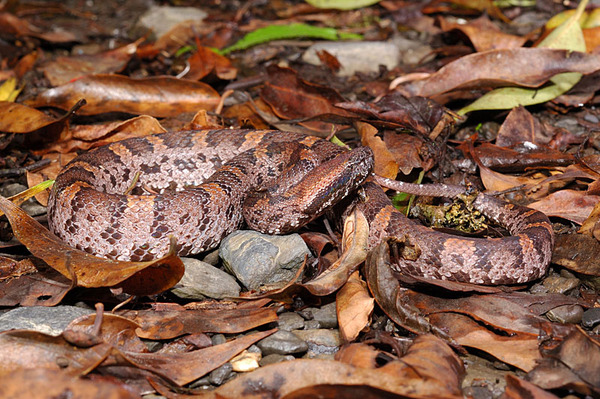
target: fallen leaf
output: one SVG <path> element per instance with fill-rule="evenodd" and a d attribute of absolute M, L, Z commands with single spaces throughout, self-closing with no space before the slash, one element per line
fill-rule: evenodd
<path fill-rule="evenodd" d="M 206 309 L 175 311 L 142 310 L 138 311 L 126 311 L 122 315 L 131 319 L 140 325 L 138 334 L 141 338 L 159 340 L 171 339 L 182 335 L 203 332 L 226 333 L 230 334 L 243 332 L 278 320 L 275 310 L 270 308 L 243 309 L 235 308 L 232 309 Z"/>
<path fill-rule="evenodd" d="M 594 276 L 600 276 L 600 244 L 597 239 L 583 234 L 561 234 L 556 236 L 556 241 L 555 248 L 552 255 L 552 262 L 574 272 Z"/>
<path fill-rule="evenodd" d="M 451 22 L 445 18 L 440 18 L 440 26 L 442 30 L 447 32 L 453 30 L 458 30 L 468 37 L 477 52 L 481 52 L 490 50 L 503 49 L 519 48 L 527 41 L 527 37 L 521 37 L 503 32 L 484 15 L 481 17 L 466 23 L 461 23 Z"/>
<path fill-rule="evenodd" d="M 72 248 L 68 246 L 22 210 L 7 199 L 0 197 L 0 210 L 4 212 L 8 218 L 16 238 L 29 249 L 32 254 L 40 258 L 69 279 L 76 277 L 78 286 L 87 287 L 105 287 L 122 286 L 125 291 L 132 294 L 147 295 L 161 292 L 175 285 L 183 277 L 184 267 L 182 262 L 174 253 L 157 260 L 148 262 L 131 262 L 117 261 L 96 257 L 88 253 Z"/>
<path fill-rule="evenodd" d="M 375 160 L 374 171 L 377 175 L 393 179 L 395 179 L 398 173 L 399 167 L 394 157 L 388 149 L 386 145 L 381 138 L 377 137 L 378 130 L 369 124 L 362 122 L 356 122 L 355 125 L 358 132 L 361 138 L 362 145 L 370 147 L 373 151 Z"/>
<path fill-rule="evenodd" d="M 585 191 L 563 189 L 546 196 L 542 199 L 527 205 L 533 209 L 539 210 L 549 216 L 560 217 L 571 221 L 578 224 L 582 224 L 589 216 L 594 208 L 600 201 L 600 196 L 594 195 L 587 195 Z"/>
<path fill-rule="evenodd" d="M 134 399 L 140 397 L 123 384 L 106 380 L 101 381 L 97 380 L 92 381 L 82 378 L 77 378 L 63 371 L 43 368 L 35 369 L 17 369 L 6 375 L 0 376 L 0 397 L 9 398 L 45 399 L 62 397 L 67 391 L 70 398 Z"/>
<path fill-rule="evenodd" d="M 344 342 L 351 342 L 355 340 L 363 329 L 368 326 L 370 316 L 374 308 L 374 300 L 368 293 L 365 282 L 361 280 L 357 270 L 350 276 L 348 280 L 336 295 L 337 314 L 340 334 Z"/>
<path fill-rule="evenodd" d="M 260 94 L 262 100 L 269 104 L 277 116 L 283 119 L 291 119 L 306 118 L 324 114 L 331 114 L 343 116 L 351 116 L 348 112 L 335 107 L 334 104 L 344 101 L 343 97 L 336 91 L 330 88 L 310 83 L 298 78 L 296 72 L 291 69 L 272 65 L 267 68 L 267 78 Z M 300 123 L 310 129 L 325 133 L 331 132 L 333 127 L 331 123 L 316 121 L 308 121 Z"/>
<path fill-rule="evenodd" d="M 0 101 L 0 131 L 11 133 L 29 133 L 43 129 L 45 129 L 48 135 L 55 136 L 59 136 L 62 130 L 66 128 L 66 118 L 55 119 L 36 109 L 17 103 L 5 101 Z"/>
<path fill-rule="evenodd" d="M 124 76 L 99 74 L 86 76 L 77 80 L 55 88 L 49 89 L 26 101 L 27 105 L 35 107 L 51 106 L 63 109 L 70 109 L 77 101 L 84 98 L 88 104 L 79 110 L 79 114 L 92 115 L 109 112 L 124 112 L 134 114 L 144 114 L 157 117 L 164 117 L 175 116 L 187 112 L 196 112 L 200 109 L 214 109 L 220 99 L 217 92 L 209 86 L 200 82 L 183 80 L 170 77 L 154 77 L 142 79 L 132 79 Z"/>

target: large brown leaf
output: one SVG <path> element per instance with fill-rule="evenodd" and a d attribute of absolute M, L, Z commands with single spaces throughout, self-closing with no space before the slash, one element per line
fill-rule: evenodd
<path fill-rule="evenodd" d="M 77 278 L 77 285 L 85 287 L 110 287 L 120 285 L 127 293 L 142 295 L 156 294 L 174 286 L 182 278 L 184 271 L 184 264 L 174 253 L 158 260 L 147 262 L 130 262 L 118 261 L 100 258 L 68 246 L 22 210 L 7 199 L 0 197 L 0 210 L 4 212 L 8 218 L 16 238 L 35 255 L 69 279 Z"/>
<path fill-rule="evenodd" d="M 78 110 L 80 114 L 91 115 L 109 112 L 124 112 L 134 114 L 144 114 L 159 117 L 175 116 L 187 112 L 196 112 L 200 109 L 213 110 L 219 100 L 219 94 L 209 86 L 201 82 L 178 79 L 171 77 L 154 77 L 142 79 L 132 79 L 124 76 L 98 74 L 100 75 L 90 75 L 58 87 L 46 90 L 25 103 L 33 107 L 50 106 L 68 110 L 82 98 L 87 101 L 87 105 Z"/>
<path fill-rule="evenodd" d="M 544 48 L 520 48 L 505 50 L 492 50 L 465 56 L 445 66 L 425 80 L 414 93 L 421 96 L 430 97 L 459 88 L 470 87 L 480 87 L 516 85 L 527 87 L 538 87 L 557 74 L 567 72 L 576 72 L 587 74 L 597 71 L 600 67 L 600 55 L 595 55 L 577 52 Z"/>

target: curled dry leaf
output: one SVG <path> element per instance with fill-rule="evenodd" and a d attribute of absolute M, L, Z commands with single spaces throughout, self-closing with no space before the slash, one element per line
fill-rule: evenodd
<path fill-rule="evenodd" d="M 431 97 L 459 88 L 470 87 L 493 87 L 513 85 L 528 87 L 538 87 L 555 75 L 566 72 L 592 73 L 600 69 L 600 55 L 595 55 L 558 49 L 540 48 L 519 48 L 506 50 L 492 50 L 465 56 L 443 67 L 422 82 L 422 86 L 414 93 L 420 96 Z"/>
<path fill-rule="evenodd" d="M 75 150 L 84 150 L 133 137 L 138 137 L 167 132 L 158 121 L 153 117 L 146 115 L 142 115 L 123 121 L 117 121 L 105 124 L 91 125 L 78 125 L 70 130 L 70 137 L 66 137 L 62 140 L 53 143 L 42 150 L 35 152 L 38 154 L 52 152 L 69 153 Z"/>
<path fill-rule="evenodd" d="M 336 301 L 338 321 L 340 334 L 344 342 L 350 342 L 354 341 L 362 330 L 368 325 L 370 316 L 374 308 L 374 300 L 369 294 L 365 283 L 360 277 L 358 271 L 355 271 L 336 295 Z"/>
<path fill-rule="evenodd" d="M 56 119 L 49 116 L 42 112 L 30 107 L 17 103 L 5 101 L 0 101 L 0 131 L 8 133 L 28 133 L 44 129 L 49 130 L 48 135 L 57 136 L 66 128 L 67 117 Z"/>
<path fill-rule="evenodd" d="M 441 30 L 447 32 L 455 29 L 460 31 L 469 38 L 477 52 L 481 52 L 489 50 L 519 48 L 527 41 L 527 37 L 521 37 L 502 32 L 498 27 L 487 18 L 486 15 L 465 24 L 450 22 L 444 18 L 439 18 Z"/>
<path fill-rule="evenodd" d="M 73 153 L 61 154 L 53 153 L 44 155 L 41 159 L 48 159 L 52 161 L 44 168 L 34 172 L 27 172 L 26 174 L 28 186 L 31 188 L 45 181 L 54 180 L 58 174 L 66 164 L 76 157 L 77 153 L 71 152 Z M 40 192 L 35 195 L 36 200 L 42 205 L 46 206 L 49 198 L 49 192 L 46 190 Z"/>
<path fill-rule="evenodd" d="M 226 333 L 232 334 L 247 331 L 262 325 L 277 321 L 278 317 L 274 309 L 270 308 L 264 308 L 244 309 L 234 308 L 232 309 L 211 309 L 158 311 L 154 310 L 127 311 L 123 315 L 133 320 L 140 325 L 138 334 L 141 338 L 158 340 L 171 339 L 186 334 L 191 334 L 203 332 Z"/>
<path fill-rule="evenodd" d="M 376 124 L 390 125 L 393 127 L 403 127 L 427 136 L 433 140 L 443 131 L 453 125 L 455 121 L 449 110 L 431 99 L 416 96 L 408 98 L 397 92 L 393 92 L 384 96 L 378 101 L 374 103 L 369 103 L 361 101 L 337 103 L 336 107 L 349 111 L 368 118 L 369 123 Z"/>
<path fill-rule="evenodd" d="M 369 229 L 368 223 L 363 213 L 358 210 L 354 210 L 346 219 L 344 223 L 343 242 L 343 252 L 338 260 L 320 275 L 316 278 L 303 284 L 303 287 L 307 289 L 314 295 L 323 296 L 334 292 L 342 286 L 348 279 L 348 278 L 366 258 Z"/>
<path fill-rule="evenodd" d="M 219 367 L 251 345 L 260 340 L 274 333 L 277 329 L 273 329 L 262 332 L 258 332 L 246 335 L 220 345 L 213 346 L 186 353 L 162 353 L 158 354 L 152 353 L 121 352 L 121 355 L 129 362 L 139 368 L 150 371 L 165 378 L 180 386 L 191 382 L 203 376 L 209 372 Z"/>
<path fill-rule="evenodd" d="M 506 379 L 507 385 L 504 393 L 499 399 L 558 399 L 559 397 L 549 392 L 542 389 L 528 381 L 519 378 L 511 374 L 507 374 Z"/>
<path fill-rule="evenodd" d="M 398 173 L 399 166 L 393 155 L 388 149 L 386 145 L 381 138 L 377 137 L 378 130 L 371 125 L 363 122 L 356 122 L 355 126 L 361 138 L 362 145 L 370 147 L 373 151 L 375 160 L 374 171 L 377 175 L 393 179 L 395 179 Z"/>
<path fill-rule="evenodd" d="M 342 116 L 350 116 L 351 114 L 332 105 L 344 101 L 343 97 L 336 91 L 331 88 L 310 83 L 299 78 L 294 70 L 273 65 L 267 68 L 268 77 L 261 91 L 261 99 L 270 105 L 277 116 L 283 119 L 295 119 L 312 117 L 324 114 L 332 114 Z M 326 133 L 330 133 L 334 126 L 330 123 L 315 121 L 308 121 L 300 124 L 312 130 Z"/>
<path fill-rule="evenodd" d="M 84 76 L 92 74 L 101 74 L 114 73 L 122 71 L 136 51 L 138 45 L 143 39 L 115 49 L 95 54 L 85 54 L 70 56 L 59 56 L 40 67 L 52 86 L 59 86 L 75 80 Z"/>
<path fill-rule="evenodd" d="M 52 32 L 41 32 L 39 28 L 33 25 L 24 19 L 21 19 L 7 12 L 2 12 L 0 15 L 0 31 L 18 36 L 27 36 L 34 37 L 53 43 L 63 43 L 79 41 L 79 38 L 74 34 L 64 30 Z"/>
<path fill-rule="evenodd" d="M 81 108 L 78 112 L 85 115 L 92 115 L 109 112 L 122 112 L 134 114 L 144 114 L 159 117 L 175 116 L 188 112 L 196 112 L 200 109 L 214 109 L 219 101 L 219 95 L 213 88 L 201 82 L 183 80 L 170 77 L 154 77 L 142 79 L 132 79 L 124 76 L 98 74 L 100 75 L 90 75 L 58 87 L 46 90 L 25 103 L 34 107 L 50 106 L 68 110 L 82 98 L 87 101 L 87 105 Z"/>
<path fill-rule="evenodd" d="M 156 294 L 174 286 L 182 278 L 184 271 L 184 266 L 181 260 L 174 254 L 169 254 L 163 258 L 147 262 L 131 262 L 117 261 L 96 257 L 88 253 L 72 248 L 68 246 L 22 210 L 7 199 L 0 197 L 0 210 L 4 212 L 8 218 L 16 238 L 29 249 L 32 254 L 40 258 L 69 279 L 76 278 L 78 286 L 87 287 L 106 287 L 121 286 L 129 294 L 144 295 Z"/>
<path fill-rule="evenodd" d="M 510 146 L 525 142 L 536 144 L 539 142 L 537 138 L 540 134 L 540 128 L 538 120 L 525 108 L 520 106 L 511 110 L 499 129 L 496 139 L 496 145 L 504 147 Z"/>
<path fill-rule="evenodd" d="M 430 335 L 425 335 L 416 338 L 413 344 L 400 360 L 393 360 L 379 368 L 364 368 L 330 360 L 302 359 L 262 367 L 250 373 L 242 375 L 211 392 L 204 393 L 201 398 L 261 398 L 268 397 L 293 398 L 322 396 L 329 397 L 357 397 L 357 393 L 362 397 L 393 397 L 393 395 L 407 396 L 414 399 L 435 397 L 451 399 L 463 397 L 460 385 L 464 371 L 461 361 L 444 342 Z M 324 392 L 326 386 L 331 387 Z"/>
<path fill-rule="evenodd" d="M 214 73 L 219 79 L 226 80 L 233 80 L 237 75 L 237 69 L 232 65 L 230 60 L 226 57 L 218 54 L 206 47 L 200 45 L 197 40 L 197 49 L 188 60 L 190 68 L 188 72 L 184 77 L 190 80 L 199 80 L 214 72 Z"/>
<path fill-rule="evenodd" d="M 0 333 L 0 376 L 4 376 L 17 369 L 25 369 L 42 368 L 56 370 L 61 370 L 69 375 L 74 376 L 85 374 L 95 368 L 106 359 L 112 349 L 111 345 L 106 343 L 86 348 L 78 348 L 69 343 L 61 336 L 56 337 L 35 331 L 19 330 L 8 330 Z"/>
<path fill-rule="evenodd" d="M 544 389 L 569 389 L 585 395 L 596 397 L 600 396 L 600 343 L 579 328 L 575 328 L 564 340 L 559 346 L 547 352 L 544 361 L 527 375 L 529 381 Z"/>

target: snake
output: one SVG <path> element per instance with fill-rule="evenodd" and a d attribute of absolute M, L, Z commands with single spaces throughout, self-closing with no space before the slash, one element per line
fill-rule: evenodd
<path fill-rule="evenodd" d="M 481 193 L 476 196 L 473 206 L 489 218 L 507 229 L 510 235 L 495 238 L 463 237 L 434 230 L 407 217 L 395 208 L 380 183 L 394 185 L 394 180 L 373 177 L 374 155 L 368 146 L 348 150 L 320 137 L 298 133 L 269 130 L 218 129 L 170 132 L 126 139 L 93 149 L 78 156 L 65 166 L 55 180 L 48 202 L 48 224 L 51 231 L 69 245 L 97 256 L 118 260 L 141 261 L 156 259 L 168 253 L 172 236 L 176 239 L 177 254 L 181 256 L 201 253 L 217 247 L 225 236 L 242 226 L 268 234 L 285 234 L 297 230 L 337 206 L 351 206 L 363 212 L 369 225 L 368 250 L 373 249 L 389 237 L 394 237 L 412 250 L 410 255 L 396 257 L 393 268 L 400 272 L 421 277 L 489 285 L 522 283 L 537 279 L 545 274 L 549 265 L 554 243 L 553 228 L 547 216 L 541 212 Z M 455 197 L 464 187 L 437 185 L 417 185 L 417 194 Z"/>

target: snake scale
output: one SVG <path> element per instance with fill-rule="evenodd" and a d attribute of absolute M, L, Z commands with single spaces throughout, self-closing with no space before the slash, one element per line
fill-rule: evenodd
<path fill-rule="evenodd" d="M 353 201 L 364 213 L 370 226 L 368 247 L 373 248 L 387 236 L 400 237 L 415 250 L 415 257 L 400 257 L 394 267 L 405 273 L 427 277 L 484 284 L 505 284 L 526 282 L 543 276 L 549 264 L 554 240 L 551 223 L 543 213 L 481 194 L 474 200 L 474 206 L 488 217 L 506 227 L 512 235 L 500 238 L 466 238 L 435 231 L 412 221 L 396 210 L 381 187 L 370 178 L 374 161 L 372 152 L 367 146 L 348 151 L 330 142 L 313 136 L 279 131 L 224 129 L 220 130 L 175 132 L 124 140 L 94 149 L 75 158 L 59 174 L 50 195 L 48 220 L 51 231 L 72 246 L 99 256 L 122 260 L 150 260 L 165 254 L 169 246 L 169 236 L 176 236 L 178 255 L 194 254 L 216 247 L 224 236 L 241 226 L 244 219 L 250 228 L 272 234 L 286 233 L 295 230 L 324 213 L 335 204 L 348 197 L 360 198 Z M 430 195 L 449 195 L 434 188 Z M 352 195 L 360 187 L 361 196 Z"/>

